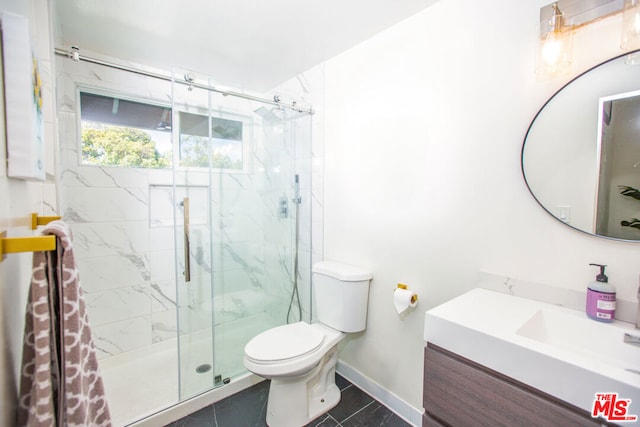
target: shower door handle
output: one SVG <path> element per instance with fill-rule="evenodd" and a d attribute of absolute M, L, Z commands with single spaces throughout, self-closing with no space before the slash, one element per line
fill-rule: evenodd
<path fill-rule="evenodd" d="M 184 266 L 184 278 L 185 282 L 190 282 L 190 254 L 189 221 L 189 197 L 184 197 L 182 202 L 183 206 L 184 224 L 184 253 L 185 257 Z"/>

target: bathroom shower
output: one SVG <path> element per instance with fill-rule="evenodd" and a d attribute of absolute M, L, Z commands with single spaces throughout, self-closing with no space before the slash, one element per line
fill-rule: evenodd
<path fill-rule="evenodd" d="M 125 98 L 158 106 L 161 114 L 144 122 L 164 133 L 172 162 L 163 169 L 84 165 L 76 156 L 61 155 L 62 175 L 74 178 L 61 180 L 61 206 L 78 242 L 77 254 L 105 386 L 115 425 L 126 425 L 202 394 L 224 393 L 226 383 L 248 383 L 251 378 L 242 364 L 243 347 L 249 339 L 267 328 L 310 318 L 311 237 L 310 198 L 311 168 L 311 117 L 269 101 L 220 93 L 208 89 L 209 81 L 191 74 L 193 81 L 185 81 L 186 72 L 174 71 L 176 78 L 169 81 L 96 64 L 66 69 L 67 61 L 62 61 L 61 100 L 79 100 L 77 81 L 99 87 L 108 95 L 125 89 L 131 92 Z M 82 115 L 80 103 L 63 106 L 75 112 L 62 116 L 60 128 L 62 153 L 78 152 L 76 130 Z M 288 216 L 281 219 L 276 208 L 283 194 L 289 207 Z"/>

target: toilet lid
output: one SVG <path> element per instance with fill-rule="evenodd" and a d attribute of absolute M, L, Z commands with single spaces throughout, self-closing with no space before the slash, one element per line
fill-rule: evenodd
<path fill-rule="evenodd" d="M 280 361 L 297 357 L 316 350 L 322 343 L 325 335 L 319 330 L 304 322 L 297 323 L 280 326 L 270 329 L 254 337 L 245 347 L 245 354 L 250 358 L 257 361 L 270 362 Z"/>

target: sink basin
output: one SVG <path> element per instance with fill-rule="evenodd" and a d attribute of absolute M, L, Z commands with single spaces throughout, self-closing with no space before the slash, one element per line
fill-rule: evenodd
<path fill-rule="evenodd" d="M 640 331 L 633 331 L 619 323 L 599 323 L 576 311 L 563 309 L 540 309 L 516 331 L 517 334 L 569 353 L 575 353 L 575 357 L 583 357 L 594 362 L 613 365 L 633 373 L 640 374 L 640 347 L 624 342 L 625 332 L 640 337 Z"/>
<path fill-rule="evenodd" d="M 624 343 L 624 333 L 640 337 L 640 331 L 630 324 L 622 322 L 602 323 L 588 318 L 584 312 L 493 291 L 477 288 L 426 312 L 424 335 L 425 340 L 462 356 L 585 410 L 591 411 L 596 393 L 617 392 L 621 398 L 632 399 L 632 413 L 640 415 L 640 346 Z"/>

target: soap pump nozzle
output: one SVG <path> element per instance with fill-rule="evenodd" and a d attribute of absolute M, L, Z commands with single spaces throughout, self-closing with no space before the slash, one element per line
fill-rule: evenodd
<path fill-rule="evenodd" d="M 608 282 L 608 278 L 605 274 L 605 271 L 606 265 L 597 264 L 593 263 L 591 263 L 588 265 L 596 266 L 600 267 L 600 272 L 596 277 L 596 281 L 601 282 Z"/>

